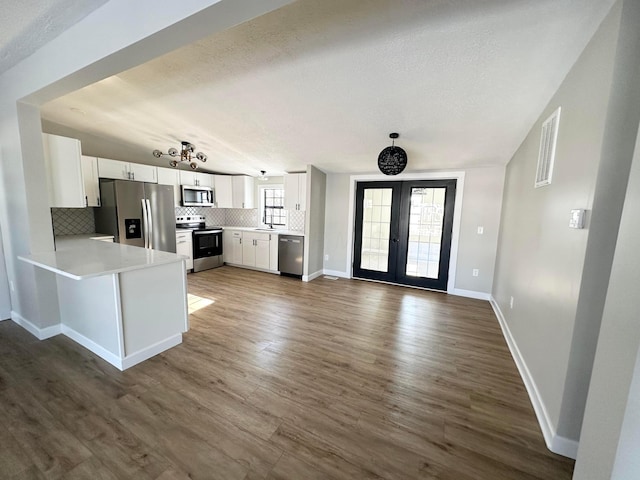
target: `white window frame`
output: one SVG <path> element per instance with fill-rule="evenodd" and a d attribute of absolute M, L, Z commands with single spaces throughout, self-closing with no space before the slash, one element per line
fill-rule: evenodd
<path fill-rule="evenodd" d="M 262 221 L 264 220 L 263 215 L 265 207 L 264 192 L 265 189 L 278 189 L 282 190 L 284 195 L 284 184 L 263 184 L 259 186 L 259 203 L 260 211 L 259 209 L 260 221 L 260 225 L 263 227 L 268 227 L 270 226 Z M 286 209 L 283 209 L 284 216 L 284 220 L 285 224 L 283 226 L 277 225 L 277 229 L 286 229 L 288 225 L 288 213 Z"/>

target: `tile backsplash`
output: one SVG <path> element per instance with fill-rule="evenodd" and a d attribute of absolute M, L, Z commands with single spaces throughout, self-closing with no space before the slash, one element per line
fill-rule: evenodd
<path fill-rule="evenodd" d="M 225 209 L 226 214 L 225 221 L 226 221 L 225 225 L 231 226 L 250 227 L 256 227 L 260 225 L 259 210 L 257 209 Z"/>
<path fill-rule="evenodd" d="M 225 209 L 218 209 L 206 207 L 175 207 L 175 216 L 194 215 L 201 215 L 205 216 L 206 225 L 219 226 L 225 226 Z"/>
<path fill-rule="evenodd" d="M 299 211 L 293 210 L 292 212 L 291 209 L 288 213 L 288 229 L 294 231 L 304 231 L 305 225 L 305 211 Z"/>
<path fill-rule="evenodd" d="M 208 225 L 251 227 L 258 227 L 260 224 L 259 209 L 220 209 L 204 207 L 175 207 L 175 215 L 204 215 Z M 95 225 L 94 208 L 51 208 L 54 235 L 71 235 L 95 233 Z M 305 211 L 288 211 L 288 230 L 304 231 L 305 217 Z"/>
<path fill-rule="evenodd" d="M 73 235 L 95 233 L 95 225 L 94 208 L 52 208 L 51 211 L 54 235 Z"/>

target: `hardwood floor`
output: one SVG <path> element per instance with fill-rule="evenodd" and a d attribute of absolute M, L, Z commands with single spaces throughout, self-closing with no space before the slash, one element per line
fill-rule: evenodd
<path fill-rule="evenodd" d="M 62 335 L 41 342 L 12 322 L 0 322 L 0 477 L 4 479 L 43 478 L 85 479 L 329 479 L 570 479 L 574 462 L 547 451 L 529 401 L 489 303 L 425 291 L 359 281 L 318 279 L 309 283 L 229 266 L 189 275 L 191 330 L 185 335 L 183 344 L 122 373 Z"/>

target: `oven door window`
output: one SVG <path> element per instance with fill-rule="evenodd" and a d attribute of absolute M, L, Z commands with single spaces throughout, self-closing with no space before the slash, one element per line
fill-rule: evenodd
<path fill-rule="evenodd" d="M 222 233 L 195 233 L 194 238 L 194 258 L 201 258 L 209 256 L 220 255 L 222 254 Z"/>

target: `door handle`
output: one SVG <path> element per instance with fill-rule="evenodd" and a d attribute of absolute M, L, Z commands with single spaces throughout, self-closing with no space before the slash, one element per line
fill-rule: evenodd
<path fill-rule="evenodd" d="M 145 198 L 141 199 L 142 208 L 143 226 L 144 248 L 148 248 L 149 247 L 148 236 L 148 219 Z"/>
<path fill-rule="evenodd" d="M 393 238 L 392 241 L 393 243 L 397 243 L 399 240 L 397 238 Z"/>
<path fill-rule="evenodd" d="M 147 199 L 146 198 L 147 212 L 148 218 L 149 232 L 148 236 L 149 240 L 149 248 L 152 249 L 153 247 L 153 228 L 152 213 L 150 203 L 151 202 Z"/>

